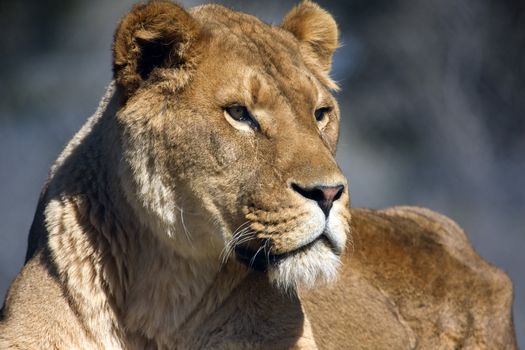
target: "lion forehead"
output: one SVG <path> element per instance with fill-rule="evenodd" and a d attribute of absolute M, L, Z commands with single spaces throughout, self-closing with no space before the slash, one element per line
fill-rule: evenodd
<path fill-rule="evenodd" d="M 262 75 L 272 79 L 284 90 L 312 90 L 311 95 L 315 95 L 320 88 L 327 91 L 338 89 L 334 81 L 316 65 L 311 63 L 311 58 L 304 48 L 305 46 L 291 33 L 280 26 L 264 23 L 256 17 L 245 13 L 237 12 L 216 4 L 197 6 L 191 10 L 192 15 L 206 28 L 206 50 L 213 55 L 215 63 L 236 62 L 239 68 L 248 67 Z"/>

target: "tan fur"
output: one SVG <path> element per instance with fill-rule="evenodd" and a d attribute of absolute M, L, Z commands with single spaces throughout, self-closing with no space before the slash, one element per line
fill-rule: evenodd
<path fill-rule="evenodd" d="M 307 0 L 287 14 L 282 26 L 270 26 L 253 17 L 212 4 L 188 11 L 167 1 L 156 1 L 136 6 L 120 23 L 114 40 L 114 82 L 109 87 L 95 115 L 90 118 L 53 165 L 39 203 L 30 234 L 26 265 L 8 292 L 0 324 L 0 349 L 174 349 L 314 349 L 459 348 L 516 348 L 511 318 L 512 286 L 505 274 L 489 265 L 473 252 L 461 230 L 447 219 L 424 209 L 396 208 L 380 211 L 349 210 L 347 184 L 334 159 L 339 123 L 339 110 L 330 90 L 336 87 L 328 75 L 337 40 L 337 27 L 331 15 Z M 326 218 L 318 203 L 301 195 L 293 185 L 304 188 L 341 185 L 345 188 Z M 233 121 L 224 108 L 234 105 L 245 105 L 257 120 L 257 127 Z M 258 253 L 267 258 L 264 273 L 252 270 Z M 314 110 L 329 106 L 325 121 L 315 122 Z M 253 260 L 242 263 L 240 248 L 253 253 Z M 278 262 L 270 263 L 273 256 L 281 256 Z"/>
<path fill-rule="evenodd" d="M 331 66 L 332 56 L 339 44 L 338 38 L 339 34 L 336 22 L 330 14 L 311 1 L 305 0 L 303 3 L 297 6 L 284 18 L 282 27 L 294 34 L 299 41 L 304 55 L 310 63 L 319 65 L 324 72 L 329 72 Z M 316 59 L 309 59 L 313 56 Z"/>

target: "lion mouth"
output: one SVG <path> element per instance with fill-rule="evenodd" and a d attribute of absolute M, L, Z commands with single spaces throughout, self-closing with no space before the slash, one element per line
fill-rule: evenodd
<path fill-rule="evenodd" d="M 270 266 L 276 265 L 280 262 L 288 258 L 305 252 L 321 240 L 326 244 L 338 255 L 335 249 L 332 248 L 332 244 L 325 234 L 322 234 L 310 242 L 298 248 L 291 251 L 280 254 L 274 254 L 263 251 L 263 249 L 254 250 L 246 247 L 238 246 L 235 249 L 236 256 L 239 261 L 249 267 L 257 271 L 266 272 Z"/>

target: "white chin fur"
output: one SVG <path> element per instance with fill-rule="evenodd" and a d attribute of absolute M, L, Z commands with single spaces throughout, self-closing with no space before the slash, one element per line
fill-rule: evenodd
<path fill-rule="evenodd" d="M 340 259 L 323 241 L 318 241 L 307 250 L 293 255 L 281 261 L 276 265 L 269 268 L 268 275 L 270 282 L 282 290 L 289 291 L 299 288 L 311 288 L 315 285 L 332 283 L 337 277 L 338 270 L 340 263 Z"/>

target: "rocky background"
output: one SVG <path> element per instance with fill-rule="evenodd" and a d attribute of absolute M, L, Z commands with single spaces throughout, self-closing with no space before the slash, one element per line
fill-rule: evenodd
<path fill-rule="evenodd" d="M 335 56 L 333 76 L 344 89 L 338 95 L 344 117 L 338 159 L 349 179 L 353 205 L 377 208 L 399 204 L 425 206 L 448 215 L 464 226 L 476 250 L 490 262 L 504 269 L 513 278 L 515 289 L 514 316 L 519 343 L 525 346 L 525 235 L 525 6 L 521 0 L 342 0 L 318 2 L 334 14 L 340 24 L 343 45 Z M 131 7 L 132 1 L 43 0 L 38 2 L 2 0 L 0 6 L 0 140 L 0 297 L 4 294 L 10 282 L 22 266 L 28 232 L 40 190 L 50 165 L 67 142 L 94 110 L 111 76 L 110 67 L 110 48 L 113 31 L 119 19 Z M 268 22 L 278 23 L 295 1 L 228 1 L 223 4 L 256 15 Z M 182 3 L 189 7 L 201 2 L 189 0 Z"/>

